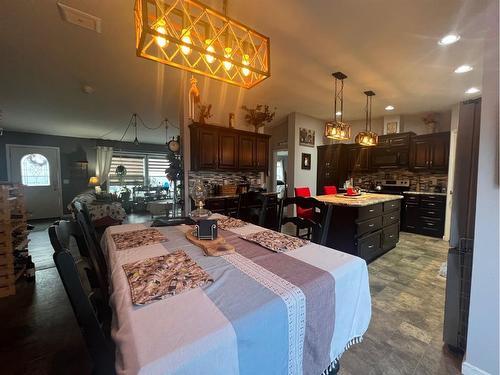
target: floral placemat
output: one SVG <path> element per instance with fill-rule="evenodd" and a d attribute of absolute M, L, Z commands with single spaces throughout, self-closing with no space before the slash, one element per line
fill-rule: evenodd
<path fill-rule="evenodd" d="M 161 232 L 156 229 L 148 229 L 138 230 L 121 233 L 116 233 L 111 235 L 116 246 L 117 250 L 121 250 L 143 246 L 159 243 L 167 241 L 167 238 Z"/>
<path fill-rule="evenodd" d="M 242 236 L 242 238 L 249 241 L 254 242 L 266 248 L 275 252 L 284 252 L 296 249 L 306 245 L 309 241 L 295 237 L 269 230 L 266 230 Z"/>
<path fill-rule="evenodd" d="M 167 255 L 150 258 L 144 260 L 123 265 L 128 281 L 130 287 L 132 300 L 133 304 L 140 305 L 146 304 L 160 299 L 164 299 L 182 292 L 188 290 L 204 286 L 213 282 L 211 276 L 204 270 L 182 250 L 177 250 Z"/>
<path fill-rule="evenodd" d="M 234 218 L 230 217 L 229 217 L 222 219 L 218 219 L 217 223 L 218 227 L 224 230 L 234 229 L 236 228 L 240 228 L 246 225 L 247 225 L 247 223 L 239 219 Z"/>

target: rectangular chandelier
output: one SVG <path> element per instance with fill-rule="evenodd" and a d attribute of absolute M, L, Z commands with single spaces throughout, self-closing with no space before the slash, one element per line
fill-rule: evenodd
<path fill-rule="evenodd" d="M 135 0 L 136 51 L 138 56 L 178 68 L 207 76 L 219 80 L 242 87 L 251 88 L 270 76 L 270 42 L 269 38 L 242 24 L 218 12 L 195 0 Z"/>

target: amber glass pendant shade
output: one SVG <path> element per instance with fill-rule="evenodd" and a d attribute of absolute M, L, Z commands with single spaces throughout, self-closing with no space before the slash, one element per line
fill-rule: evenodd
<path fill-rule="evenodd" d="M 372 91 L 365 91 L 364 93 L 366 96 L 366 111 L 365 109 L 366 114 L 365 131 L 358 133 L 355 139 L 356 143 L 362 146 L 374 146 L 378 144 L 378 136 L 374 131 L 373 133 L 371 129 L 372 111 L 372 98 L 376 94 Z"/>
<path fill-rule="evenodd" d="M 251 88 L 270 76 L 270 42 L 269 37 L 263 35 L 251 28 L 215 10 L 196 0 L 135 0 L 136 52 L 137 56 L 202 75 L 238 86 L 246 88 Z"/>

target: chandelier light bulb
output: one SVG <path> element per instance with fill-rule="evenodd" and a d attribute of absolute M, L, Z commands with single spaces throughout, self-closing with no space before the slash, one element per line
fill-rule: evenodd
<path fill-rule="evenodd" d="M 163 48 L 169 44 L 169 41 L 165 38 L 158 36 L 156 36 L 155 39 L 157 45 L 161 48 Z M 156 31 L 161 34 L 166 35 L 167 33 L 167 32 L 165 28 L 166 27 L 160 26 L 156 28 Z"/>
<path fill-rule="evenodd" d="M 248 54 L 244 54 L 242 60 L 242 64 L 246 66 L 249 66 L 250 64 L 250 59 Z M 249 76 L 251 72 L 250 71 L 248 68 L 242 68 L 242 73 L 245 77 Z"/>
<path fill-rule="evenodd" d="M 206 51 L 209 52 L 214 53 L 215 51 L 215 49 L 212 44 L 211 46 L 212 41 L 211 39 L 207 39 L 205 42 L 206 45 L 207 43 Z M 206 56 L 205 57 L 206 61 L 211 64 L 215 61 L 215 57 L 212 55 L 208 53 L 204 55 Z"/>
<path fill-rule="evenodd" d="M 233 65 L 230 61 L 226 60 L 224 60 L 223 63 L 224 67 L 227 71 L 231 70 Z M 232 48 L 228 47 L 226 47 L 224 51 L 225 51 L 224 56 L 225 57 L 229 59 L 231 58 L 231 56 Z"/>
<path fill-rule="evenodd" d="M 192 44 L 189 31 L 185 29 L 183 29 L 181 33 L 182 36 L 181 41 L 185 43 L 186 44 Z M 181 46 L 181 51 L 184 55 L 188 55 L 191 53 L 192 49 L 186 46 Z"/>

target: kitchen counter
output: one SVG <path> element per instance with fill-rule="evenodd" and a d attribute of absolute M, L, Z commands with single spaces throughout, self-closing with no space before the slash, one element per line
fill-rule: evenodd
<path fill-rule="evenodd" d="M 447 194 L 448 193 L 437 192 L 433 192 L 415 191 L 405 191 L 407 192 L 403 192 L 403 194 L 416 195 L 429 195 L 442 196 L 446 196 Z"/>
<path fill-rule="evenodd" d="M 237 194 L 231 194 L 229 195 L 221 195 L 209 196 L 205 199 L 207 200 L 224 199 L 237 198 L 240 196 Z M 279 193 L 275 192 L 264 192 L 261 194 L 266 195 L 276 195 Z"/>
<path fill-rule="evenodd" d="M 319 201 L 323 202 L 337 206 L 358 207 L 362 207 L 380 203 L 403 199 L 403 196 L 397 195 L 385 194 L 365 193 L 360 196 L 354 197 L 348 197 L 343 194 L 329 195 L 321 195 L 314 197 Z"/>

